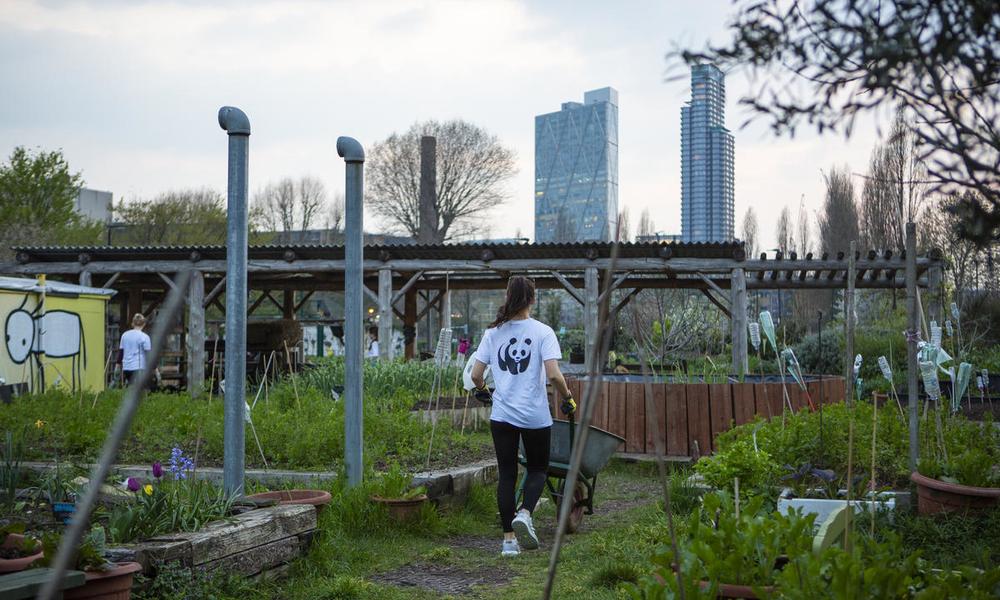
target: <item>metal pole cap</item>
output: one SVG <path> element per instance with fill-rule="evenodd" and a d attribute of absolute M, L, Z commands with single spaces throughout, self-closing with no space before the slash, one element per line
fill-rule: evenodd
<path fill-rule="evenodd" d="M 362 146 L 355 138 L 344 136 L 340 136 L 336 142 L 336 148 L 339 156 L 345 159 L 346 163 L 363 163 L 365 160 L 365 154 Z"/>
<path fill-rule="evenodd" d="M 221 128 L 228 132 L 229 135 L 245 135 L 249 136 L 251 132 L 249 120 L 247 116 L 241 109 L 230 106 L 225 106 L 219 109 L 218 117 L 218 121 Z"/>

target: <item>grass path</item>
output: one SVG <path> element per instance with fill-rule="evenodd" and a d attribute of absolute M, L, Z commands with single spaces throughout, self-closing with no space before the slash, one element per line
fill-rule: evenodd
<path fill-rule="evenodd" d="M 289 579 L 256 587 L 250 595 L 287 598 L 332 598 L 427 599 L 444 597 L 493 599 L 539 599 L 544 582 L 557 518 L 552 501 L 545 500 L 536 511 L 535 522 L 543 547 L 511 559 L 499 556 L 500 536 L 493 490 L 478 490 L 466 508 L 444 515 L 441 531 L 431 535 L 393 530 L 364 535 L 320 536 L 309 557 L 294 565 Z M 649 553 L 664 537 L 663 513 L 657 510 L 658 488 L 651 465 L 613 463 L 598 479 L 595 514 L 586 516 L 580 531 L 570 537 L 563 550 L 554 598 L 580 594 L 587 598 L 608 599 L 623 597 L 616 584 L 647 570 Z"/>

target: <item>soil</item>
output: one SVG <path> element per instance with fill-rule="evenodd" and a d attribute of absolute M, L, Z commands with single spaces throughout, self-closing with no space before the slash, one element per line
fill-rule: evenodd
<path fill-rule="evenodd" d="M 15 559 L 27 557 L 37 553 L 40 549 L 37 543 L 34 543 L 29 550 L 22 547 L 5 547 L 7 548 L 0 547 L 0 559 Z"/>
<path fill-rule="evenodd" d="M 444 594 L 459 595 L 469 593 L 476 586 L 499 587 L 509 583 L 512 574 L 508 569 L 496 567 L 474 571 L 464 569 L 454 566 L 415 562 L 372 577 L 372 581 L 401 587 L 417 587 Z M 493 547 L 497 545 L 494 539 Z"/>

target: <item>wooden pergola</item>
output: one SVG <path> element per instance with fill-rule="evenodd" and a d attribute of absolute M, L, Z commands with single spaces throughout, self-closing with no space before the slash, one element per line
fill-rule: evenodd
<path fill-rule="evenodd" d="M 391 339 L 393 315 L 401 320 L 406 334 L 405 357 L 415 356 L 414 334 L 417 322 L 433 308 L 440 310 L 442 327 L 450 327 L 450 290 L 502 290 L 511 274 L 530 275 L 541 289 L 563 289 L 582 306 L 588 364 L 598 332 L 598 308 L 607 294 L 617 293 L 609 311 L 613 317 L 643 289 L 665 288 L 698 290 L 731 319 L 733 372 L 747 372 L 747 290 L 900 289 L 907 287 L 905 254 L 889 252 L 807 256 L 747 257 L 742 243 L 626 243 L 586 242 L 544 244 L 483 243 L 430 245 L 407 244 L 366 246 L 364 252 L 365 291 L 378 308 L 380 339 Z M 116 290 L 123 322 L 134 312 L 148 312 L 160 303 L 172 285 L 171 275 L 187 269 L 193 272 L 187 303 L 187 377 L 189 390 L 200 390 L 204 384 L 205 309 L 213 305 L 225 311 L 225 246 L 165 247 L 92 247 L 18 247 L 14 263 L 0 264 L 0 273 L 12 275 L 45 275 Z M 248 315 L 268 300 L 280 308 L 285 318 L 293 318 L 299 308 L 317 291 L 338 292 L 344 289 L 344 246 L 334 245 L 270 245 L 249 247 L 248 287 L 262 295 L 248 307 Z M 940 285 L 942 265 L 940 251 L 916 258 L 916 285 L 936 292 Z M 383 358 L 391 358 L 391 343 L 380 346 Z M 932 319 L 939 303 L 930 302 Z M 296 302 L 295 291 L 304 293 Z"/>

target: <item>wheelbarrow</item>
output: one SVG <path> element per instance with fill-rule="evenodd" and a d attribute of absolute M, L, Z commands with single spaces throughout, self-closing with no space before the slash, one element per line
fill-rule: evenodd
<path fill-rule="evenodd" d="M 590 425 L 586 444 L 583 453 L 580 470 L 575 488 L 572 494 L 572 506 L 567 528 L 570 533 L 577 531 L 585 514 L 593 514 L 593 504 L 597 475 L 607 464 L 614 453 L 625 440 L 618 436 Z M 571 414 L 571 421 L 555 420 L 552 425 L 549 464 L 547 470 L 546 488 L 557 508 L 557 515 L 563 500 L 567 495 L 565 488 L 570 465 L 570 457 L 575 437 L 575 420 Z M 520 479 L 516 494 L 516 506 L 521 504 L 527 473 L 526 469 Z M 526 461 L 522 444 L 519 462 L 526 467 Z"/>

